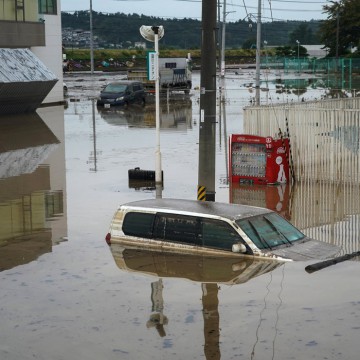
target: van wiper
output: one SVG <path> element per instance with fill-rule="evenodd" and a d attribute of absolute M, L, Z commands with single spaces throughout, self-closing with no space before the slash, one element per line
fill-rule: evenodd
<path fill-rule="evenodd" d="M 257 236 L 260 240 L 261 242 L 264 247 L 265 248 L 269 248 L 271 251 L 272 249 L 271 247 L 267 242 L 261 235 L 249 219 L 248 221 L 251 227 Z"/>
<path fill-rule="evenodd" d="M 291 245 L 293 245 L 289 239 L 279 230 L 276 227 L 268 218 L 264 216 L 264 218 L 270 225 L 275 231 L 278 234 L 284 239 L 285 239 L 285 241 Z"/>

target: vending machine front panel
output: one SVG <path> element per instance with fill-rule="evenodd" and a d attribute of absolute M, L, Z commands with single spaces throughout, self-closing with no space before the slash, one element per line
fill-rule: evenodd
<path fill-rule="evenodd" d="M 263 184 L 286 183 L 290 179 L 288 175 L 289 171 L 287 151 L 288 151 L 288 139 L 283 139 L 275 140 L 271 137 L 261 137 L 252 135 L 238 134 L 233 134 L 230 138 L 230 157 L 229 165 L 231 182 Z"/>

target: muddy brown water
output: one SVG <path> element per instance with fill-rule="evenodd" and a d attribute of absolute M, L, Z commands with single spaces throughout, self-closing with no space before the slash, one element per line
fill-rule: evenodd
<path fill-rule="evenodd" d="M 305 269 L 308 262 L 287 263 L 278 267 L 263 262 L 230 260 L 116 249 L 111 252 L 104 239 L 118 203 L 154 197 L 156 193 L 151 185 L 129 183 L 128 170 L 133 168 L 150 169 L 154 168 L 155 136 L 154 107 L 150 102 L 145 108 L 109 111 L 97 109 L 92 100 L 109 75 L 99 74 L 92 81 L 87 75 L 66 78 L 69 90 L 67 107 L 40 108 L 35 117 L 2 119 L 0 125 L 0 324 L 0 360 L 36 359 L 138 359 L 330 359 L 356 360 L 359 353 L 360 320 L 359 263 L 356 258 L 308 275 Z M 347 253 L 359 250 L 359 186 L 303 183 L 291 188 L 285 185 L 270 187 L 228 184 L 227 136 L 242 131 L 242 108 L 252 100 L 253 93 L 247 84 L 253 80 L 253 73 L 227 77 L 225 111 L 217 124 L 216 147 L 216 201 L 243 203 L 273 208 L 307 233 L 324 241 L 340 244 Z M 164 174 L 163 197 L 196 199 L 198 171 L 199 93 L 194 89 L 189 98 L 179 95 L 176 101 L 162 103 L 161 151 Z M 289 97 L 289 101 L 297 101 L 297 95 L 262 91 L 262 99 Z M 309 89 L 306 94 L 309 98 L 321 96 L 321 90 Z M 199 75 L 194 75 L 194 87 L 199 86 Z"/>

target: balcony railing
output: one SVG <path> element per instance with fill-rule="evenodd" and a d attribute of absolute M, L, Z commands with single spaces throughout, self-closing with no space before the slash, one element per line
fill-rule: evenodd
<path fill-rule="evenodd" d="M 45 46 L 45 24 L 42 22 L 28 22 L 6 21 L 0 21 L 0 48 L 8 48 L 40 46 Z"/>

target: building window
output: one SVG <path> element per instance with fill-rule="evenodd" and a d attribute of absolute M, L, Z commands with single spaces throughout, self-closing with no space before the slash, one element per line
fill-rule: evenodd
<path fill-rule="evenodd" d="M 39 0 L 39 13 L 44 14 L 51 14 L 56 15 L 57 13 L 57 0 Z"/>

